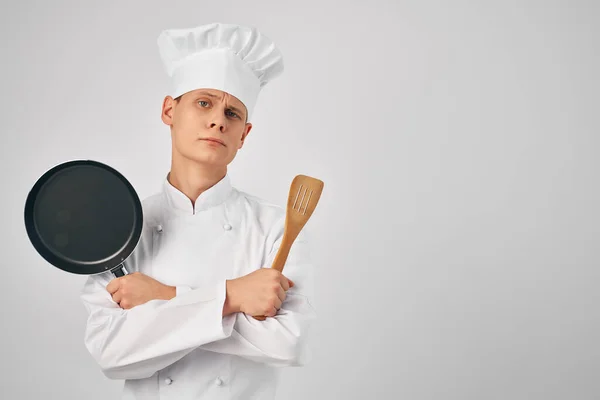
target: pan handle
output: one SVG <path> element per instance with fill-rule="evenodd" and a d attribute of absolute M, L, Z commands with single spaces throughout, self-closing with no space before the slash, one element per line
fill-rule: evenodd
<path fill-rule="evenodd" d="M 125 275 L 129 273 L 122 262 L 121 264 L 111 271 L 115 277 L 120 277 Z"/>

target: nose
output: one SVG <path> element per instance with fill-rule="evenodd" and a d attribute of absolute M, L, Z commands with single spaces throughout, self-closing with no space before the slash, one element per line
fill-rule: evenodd
<path fill-rule="evenodd" d="M 211 130 L 213 128 L 218 127 L 219 131 L 223 133 L 224 131 L 224 126 L 223 124 L 212 122 L 210 125 Z"/>
<path fill-rule="evenodd" d="M 226 121 L 224 117 L 221 112 L 216 111 L 211 117 L 211 122 L 209 125 L 210 129 L 218 128 L 221 133 L 225 132 L 226 125 Z"/>

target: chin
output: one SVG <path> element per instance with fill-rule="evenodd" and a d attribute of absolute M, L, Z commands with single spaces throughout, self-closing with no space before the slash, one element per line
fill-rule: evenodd
<path fill-rule="evenodd" d="M 190 154 L 185 156 L 185 157 L 194 162 L 200 164 L 217 167 L 222 167 L 228 164 L 227 160 L 223 158 L 219 157 L 215 157 L 214 155 L 194 154 Z"/>

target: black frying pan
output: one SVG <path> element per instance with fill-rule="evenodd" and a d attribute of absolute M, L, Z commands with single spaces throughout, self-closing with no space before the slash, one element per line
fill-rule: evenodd
<path fill-rule="evenodd" d="M 123 264 L 136 247 L 141 235 L 143 220 L 142 206 L 136 191 L 124 176 L 114 169 L 102 163 L 89 160 L 76 160 L 60 164 L 47 171 L 37 181 L 29 193 L 26 201 L 24 214 L 27 233 L 33 246 L 44 259 L 59 269 L 76 274 L 94 275 L 109 270 L 118 278 L 128 273 Z"/>

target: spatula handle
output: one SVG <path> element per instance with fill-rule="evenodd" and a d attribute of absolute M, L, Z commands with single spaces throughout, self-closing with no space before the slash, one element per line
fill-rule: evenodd
<path fill-rule="evenodd" d="M 285 237 L 279 248 L 275 258 L 272 264 L 271 268 L 278 270 L 280 272 L 282 272 L 284 267 L 293 243 L 289 240 L 285 240 Z"/>

